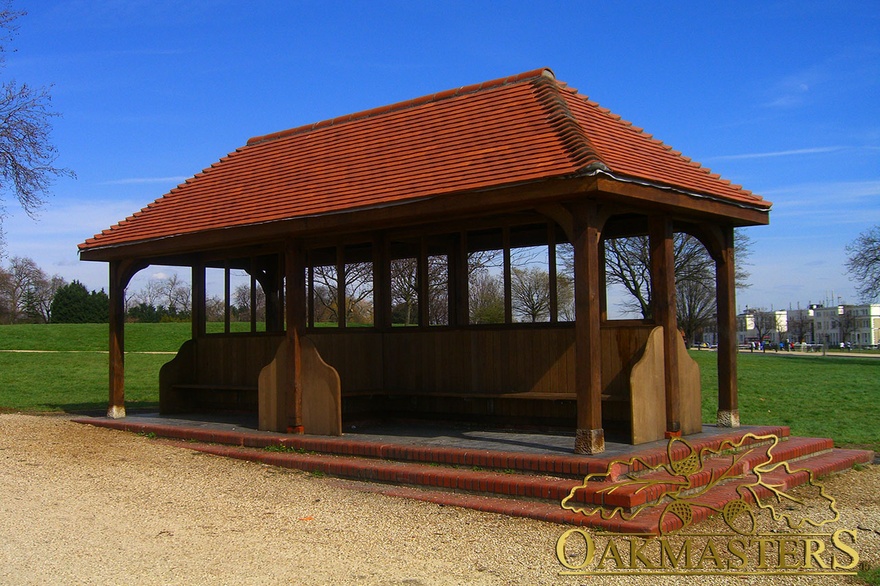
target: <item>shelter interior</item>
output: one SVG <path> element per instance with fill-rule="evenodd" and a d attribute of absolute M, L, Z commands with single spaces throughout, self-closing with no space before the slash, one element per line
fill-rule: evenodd
<path fill-rule="evenodd" d="M 260 429 L 293 431 L 277 398 L 288 366 L 285 307 L 293 313 L 315 358 L 306 378 L 313 380 L 303 397 L 303 429 L 309 433 L 341 434 L 344 424 L 367 418 L 440 419 L 533 429 L 577 429 L 575 292 L 574 247 L 565 229 L 552 219 L 533 211 L 460 222 L 452 233 L 448 223 L 304 240 L 292 255 L 302 260 L 287 277 L 288 251 L 284 242 L 251 247 L 206 251 L 176 259 L 156 259 L 191 266 L 193 283 L 193 337 L 160 372 L 160 407 L 162 414 L 237 410 L 259 414 Z M 601 427 L 609 438 L 637 444 L 664 438 L 667 430 L 666 360 L 661 309 L 651 319 L 608 320 L 604 276 L 600 273 L 597 299 L 600 318 Z M 701 394 L 699 372 L 676 330 L 670 349 L 678 376 L 679 412 L 676 418 L 680 433 L 695 433 L 701 430 Z M 231 272 L 248 273 L 251 299 L 248 332 L 234 329 L 231 319 Z M 647 234 L 649 216 L 625 213 L 607 217 L 597 251 L 601 260 L 605 239 Z M 480 279 L 491 270 L 501 274 L 503 304 L 481 308 Z M 206 306 L 209 275 L 223 284 L 223 321 L 208 324 Z M 291 305 L 284 302 L 287 279 L 304 291 Z M 529 268 L 538 268 L 546 283 L 526 283 Z M 663 229 L 675 230 L 670 219 L 659 217 Z"/>

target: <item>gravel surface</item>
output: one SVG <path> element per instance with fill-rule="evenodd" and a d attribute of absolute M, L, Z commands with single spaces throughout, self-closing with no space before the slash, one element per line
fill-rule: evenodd
<path fill-rule="evenodd" d="M 358 490 L 354 483 L 201 454 L 160 440 L 72 423 L 63 417 L 7 414 L 0 418 L 0 584 L 386 584 L 415 585 L 444 584 L 682 584 L 682 577 L 611 578 L 559 576 L 562 567 L 555 558 L 555 543 L 566 527 L 390 497 Z M 880 466 L 824 479 L 827 492 L 837 498 L 842 515 L 838 528 L 859 528 L 857 547 L 862 560 L 876 567 L 880 561 Z M 693 579 L 708 584 L 759 582 L 771 584 L 856 584 L 856 579 L 844 577 L 796 577 L 754 578 L 716 577 Z M 698 526 L 709 532 L 714 522 Z"/>

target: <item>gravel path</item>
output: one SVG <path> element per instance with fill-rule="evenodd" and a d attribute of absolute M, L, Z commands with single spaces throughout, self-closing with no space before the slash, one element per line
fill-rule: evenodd
<path fill-rule="evenodd" d="M 560 576 L 554 548 L 563 526 L 387 497 L 353 489 L 354 483 L 205 455 L 154 439 L 72 423 L 63 417 L 4 414 L 0 422 L 0 584 L 406 584 L 586 584 L 607 583 L 681 584 L 682 577 L 633 579 Z M 880 561 L 880 467 L 875 466 L 825 480 L 826 490 L 837 498 L 843 515 L 839 528 L 860 527 L 857 547 L 862 559 L 876 567 Z M 761 578 L 761 584 L 855 584 L 855 579 L 839 577 L 807 578 Z M 700 578 L 700 583 L 744 584 L 743 578 Z"/>

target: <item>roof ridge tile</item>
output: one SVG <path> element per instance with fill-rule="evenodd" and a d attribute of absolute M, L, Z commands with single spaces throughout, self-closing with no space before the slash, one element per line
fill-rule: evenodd
<path fill-rule="evenodd" d="M 575 115 L 570 109 L 561 92 L 572 90 L 562 88 L 555 81 L 544 78 L 537 78 L 532 83 L 535 89 L 536 98 L 544 106 L 548 113 L 548 121 L 555 130 L 569 155 L 576 169 L 581 170 L 593 166 L 608 169 Z"/>

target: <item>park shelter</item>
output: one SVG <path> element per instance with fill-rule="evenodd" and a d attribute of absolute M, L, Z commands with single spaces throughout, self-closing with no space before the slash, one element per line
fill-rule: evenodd
<path fill-rule="evenodd" d="M 311 434 L 340 434 L 343 417 L 404 417 L 571 430 L 575 453 L 602 452 L 607 428 L 634 444 L 701 431 L 699 370 L 688 355 L 677 327 L 673 235 L 681 231 L 698 237 L 715 260 L 719 345 L 718 424 L 738 427 L 736 371 L 733 228 L 768 223 L 770 203 L 720 177 L 557 80 L 549 69 L 541 69 L 254 138 L 135 214 L 80 244 L 81 259 L 110 263 L 110 417 L 124 417 L 124 291 L 132 276 L 150 264 L 188 267 L 192 272 L 192 337 L 160 372 L 160 410 L 164 413 L 234 409 L 255 410 L 260 429 Z M 612 238 L 648 236 L 653 309 L 648 320 L 608 320 L 603 244 Z M 547 320 L 535 323 L 514 321 L 511 250 L 545 247 L 549 289 Z M 469 268 L 475 254 L 498 251 L 504 291 L 502 323 L 473 323 Z M 254 297 L 258 284 L 265 297 L 265 318 L 245 333 L 229 328 L 229 273 L 246 270 Z M 372 314 L 367 327 L 349 322 L 346 279 L 355 266 L 368 268 Z M 216 332 L 206 323 L 207 273 L 223 275 L 225 286 L 225 327 Z M 403 262 L 414 268 L 410 314 L 402 324 L 395 316 L 393 276 Z M 562 319 L 558 245 L 567 244 L 572 256 L 573 320 Z M 334 274 L 334 328 L 316 319 L 317 274 Z M 442 312 L 428 301 L 439 287 L 444 291 Z"/>

